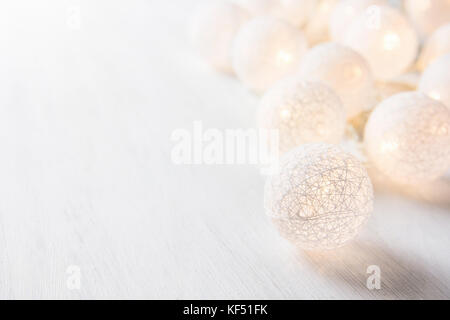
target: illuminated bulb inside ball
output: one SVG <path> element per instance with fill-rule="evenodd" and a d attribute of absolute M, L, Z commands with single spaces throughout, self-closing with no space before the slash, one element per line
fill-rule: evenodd
<path fill-rule="evenodd" d="M 370 160 L 380 172 L 384 174 L 393 181 L 402 184 L 415 184 L 436 179 L 447 171 L 450 165 L 450 109 L 439 102 L 434 100 L 419 92 L 409 92 L 395 95 L 387 99 L 375 108 L 368 121 L 365 131 L 365 147 Z"/>
<path fill-rule="evenodd" d="M 432 98 L 440 101 L 444 104 L 450 109 L 450 54 L 447 54 L 433 62 L 425 71 L 422 76 L 419 85 L 419 91 L 423 92 Z"/>
<path fill-rule="evenodd" d="M 331 42 L 319 45 L 309 50 L 302 59 L 300 67 L 299 75 L 303 78 L 322 82 L 331 87 L 338 95 L 341 99 L 348 118 L 353 118 L 363 111 L 370 109 L 376 102 L 376 91 L 373 76 L 369 66 L 365 59 L 359 54 L 353 50 L 345 46 Z"/>
<path fill-rule="evenodd" d="M 438 58 L 442 56 L 450 53 L 450 23 L 449 23 L 439 28 L 439 29 L 434 32 L 426 42 L 423 49 L 417 64 L 418 69 L 421 71 L 425 70 L 430 64 Z M 448 20 L 450 21 L 450 16 Z"/>
<path fill-rule="evenodd" d="M 387 5 L 389 1 L 385 0 L 343 0 L 337 4 L 332 13 L 330 19 L 329 25 L 331 38 L 335 41 L 342 42 L 347 29 L 352 22 L 358 15 L 362 13 L 366 10 L 369 10 L 369 15 L 371 9 L 367 9 L 373 5 Z M 373 11 L 373 14 L 376 14 L 376 11 Z"/>
<path fill-rule="evenodd" d="M 268 17 L 260 17 L 252 20 L 248 23 L 239 31 L 235 40 L 232 55 L 232 62 L 233 68 L 239 79 L 249 88 L 258 92 L 263 92 L 271 86 L 277 81 L 286 76 L 295 73 L 298 69 L 299 63 L 301 58 L 307 50 L 307 42 L 301 31 L 281 20 Z"/>
<path fill-rule="evenodd" d="M 401 12 L 393 8 L 386 6 L 371 6 L 371 14 L 367 11 L 357 16 L 350 25 L 345 34 L 343 42 L 358 52 L 367 59 L 376 78 L 380 80 L 388 80 L 400 75 L 409 68 L 416 58 L 419 44 L 416 33 L 408 21 Z"/>
<path fill-rule="evenodd" d="M 261 100 L 258 117 L 260 127 L 269 130 L 277 130 L 279 138 L 278 144 L 280 153 L 284 153 L 304 143 L 318 142 L 339 143 L 343 136 L 345 131 L 345 111 L 338 96 L 328 87 L 318 82 L 305 82 L 296 78 L 289 78 L 278 83 L 265 94 Z M 270 146 L 272 150 L 274 146 Z"/>
<path fill-rule="evenodd" d="M 269 177 L 265 187 L 265 210 L 283 237 L 287 239 L 297 246 L 304 249 L 332 249 L 342 246 L 357 235 L 369 217 L 373 209 L 373 190 L 371 182 L 364 166 L 353 156 L 332 145 L 322 144 L 307 144 L 294 149 L 281 158 L 279 169 L 273 176 Z"/>
<path fill-rule="evenodd" d="M 427 37 L 440 27 L 449 22 L 450 18 L 450 0 L 404 0 L 404 6 L 406 11 L 422 37 Z"/>
<path fill-rule="evenodd" d="M 203 58 L 208 63 L 215 68 L 224 72 L 232 72 L 231 61 L 231 51 L 233 42 L 237 32 L 242 25 L 249 20 L 249 14 L 243 9 L 235 4 L 222 1 L 224 2 L 210 3 L 200 7 L 194 16 L 192 22 L 191 37 L 193 44 L 198 52 Z"/>

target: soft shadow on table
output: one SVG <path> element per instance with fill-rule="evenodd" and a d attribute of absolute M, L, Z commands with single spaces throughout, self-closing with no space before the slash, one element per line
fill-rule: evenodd
<path fill-rule="evenodd" d="M 361 298 L 390 299 L 450 299 L 450 288 L 449 279 L 438 278 L 421 266 L 419 261 L 413 263 L 402 260 L 387 249 L 378 247 L 364 242 L 354 242 L 344 247 L 331 251 L 298 251 L 298 257 L 301 263 L 309 263 L 320 275 L 333 282 L 335 286 L 344 290 L 350 290 L 357 293 Z M 368 267 L 373 265 L 378 266 L 381 271 L 381 290 L 368 290 L 366 283 L 367 279 L 374 273 L 368 273 Z M 434 267 L 435 274 L 445 274 Z"/>

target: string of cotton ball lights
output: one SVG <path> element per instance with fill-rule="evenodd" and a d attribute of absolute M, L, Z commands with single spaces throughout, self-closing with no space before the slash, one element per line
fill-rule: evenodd
<path fill-rule="evenodd" d="M 197 46 L 207 62 L 218 70 L 232 70 L 238 79 L 250 90 L 262 95 L 257 113 L 259 127 L 278 131 L 279 158 L 277 170 L 267 179 L 264 198 L 265 211 L 283 237 L 302 249 L 331 249 L 339 247 L 356 237 L 370 216 L 373 209 L 373 187 L 367 169 L 374 169 L 395 184 L 410 187 L 419 184 L 428 184 L 444 175 L 450 166 L 450 2 L 446 0 L 403 0 L 403 8 L 390 0 L 236 0 L 233 4 L 223 2 L 195 18 Z"/>

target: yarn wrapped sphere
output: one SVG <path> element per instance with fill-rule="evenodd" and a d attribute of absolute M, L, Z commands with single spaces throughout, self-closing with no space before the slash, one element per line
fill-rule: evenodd
<path fill-rule="evenodd" d="M 410 18 L 413 22 L 418 31 L 422 37 L 426 37 L 430 35 L 441 26 L 449 22 L 450 14 L 450 0 L 404 0 L 404 7 Z"/>
<path fill-rule="evenodd" d="M 230 73 L 232 72 L 231 59 L 231 51 L 233 42 L 236 35 L 241 26 L 249 20 L 250 16 L 248 12 L 237 5 L 226 1 L 219 1 L 205 4 L 199 7 L 195 13 L 191 22 L 191 40 L 195 48 L 201 57 L 209 64 L 219 71 Z"/>
<path fill-rule="evenodd" d="M 449 23 L 439 28 L 439 29 L 434 32 L 426 42 L 423 49 L 417 64 L 417 66 L 420 71 L 424 71 L 429 65 L 437 59 L 447 54 L 450 54 L 450 23 Z M 450 15 L 448 20 L 450 21 Z"/>
<path fill-rule="evenodd" d="M 369 217 L 373 209 L 373 190 L 371 182 L 366 170 L 359 160 L 335 146 L 324 144 L 307 144 L 293 150 L 284 156 L 280 161 L 279 171 L 268 179 L 265 186 L 265 210 L 283 237 L 287 239 L 297 246 L 304 249 L 332 249 L 343 245 L 356 236 Z"/>
<path fill-rule="evenodd" d="M 305 38 L 300 30 L 281 20 L 269 17 L 260 17 L 252 20 L 241 28 L 235 39 L 232 56 L 232 60 L 233 68 L 239 79 L 249 88 L 257 92 L 263 92 L 271 86 L 277 81 L 284 77 L 294 73 L 298 70 L 300 60 L 306 51 L 308 46 Z"/>
<path fill-rule="evenodd" d="M 432 99 L 420 92 L 408 92 L 395 95 L 385 100 L 374 109 L 365 128 L 365 149 L 372 164 L 382 173 L 394 182 L 401 184 L 414 184 L 434 180 L 446 172 L 450 165 L 450 109 L 438 101 Z"/>
<path fill-rule="evenodd" d="M 373 5 L 387 5 L 389 1 L 385 0 L 343 0 L 337 4 L 332 13 L 330 19 L 329 25 L 331 38 L 335 41 L 342 41 L 347 29 L 354 19 L 360 14 Z"/>
<path fill-rule="evenodd" d="M 263 96 L 260 104 L 258 117 L 260 127 L 269 130 L 278 130 L 279 139 L 278 144 L 280 153 L 284 153 L 304 143 L 320 142 L 337 143 L 343 138 L 345 131 L 345 111 L 338 96 L 329 87 L 317 82 L 308 82 L 302 81 L 296 78 L 291 78 L 280 81 Z"/>
<path fill-rule="evenodd" d="M 300 67 L 299 75 L 304 78 L 322 82 L 331 87 L 338 95 L 341 99 L 347 114 L 347 118 L 351 119 L 363 111 L 370 109 L 376 102 L 376 91 L 375 84 L 371 70 L 366 60 L 354 50 L 339 44 L 330 42 L 319 45 L 309 50 L 302 59 Z"/>
<path fill-rule="evenodd" d="M 376 79 L 384 81 L 388 80 L 400 75 L 408 69 L 415 60 L 418 52 L 419 42 L 415 30 L 401 12 L 394 8 L 386 6 L 372 6 L 370 12 L 366 11 L 353 20 L 346 32 L 343 43 L 349 46 L 366 58 L 373 72 Z"/>
<path fill-rule="evenodd" d="M 429 66 L 422 75 L 419 85 L 419 91 L 423 92 L 432 98 L 442 102 L 444 104 L 450 109 L 450 54 L 448 54 L 438 59 Z"/>
<path fill-rule="evenodd" d="M 305 24 L 315 8 L 317 0 L 241 0 L 240 4 L 250 12 L 254 16 L 268 15 L 285 21 L 297 27 L 301 27 Z"/>

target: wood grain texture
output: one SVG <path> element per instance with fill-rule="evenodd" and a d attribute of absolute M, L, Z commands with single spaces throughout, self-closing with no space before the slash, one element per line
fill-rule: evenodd
<path fill-rule="evenodd" d="M 310 253 L 298 252 L 278 236 L 263 213 L 263 178 L 255 166 L 176 166 L 171 161 L 171 133 L 178 128 L 191 128 L 194 120 L 201 120 L 206 128 L 248 128 L 254 126 L 257 98 L 246 91 L 235 79 L 215 73 L 199 62 L 188 46 L 186 21 L 196 1 L 130 0 L 63 1 L 55 0 L 17 0 L 0 3 L 0 144 L 2 152 L 0 159 L 0 298 L 70 299 L 155 298 L 220 298 L 271 299 L 366 298 L 409 299 L 450 298 L 450 193 L 443 194 L 444 203 L 439 205 L 385 192 L 377 193 L 374 214 L 362 235 L 350 245 L 334 252 Z M 369 291 L 366 287 L 368 265 L 379 265 L 382 273 L 382 290 Z M 68 290 L 66 268 L 71 265 L 79 266 L 82 274 L 80 290 Z M 78 31 L 66 23 L 72 7 L 80 9 L 81 23 Z"/>

